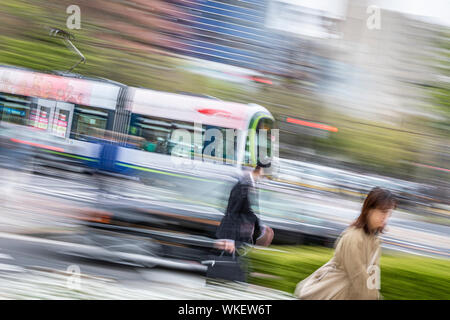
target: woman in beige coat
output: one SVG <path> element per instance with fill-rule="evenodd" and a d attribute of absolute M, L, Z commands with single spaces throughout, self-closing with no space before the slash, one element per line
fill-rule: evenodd
<path fill-rule="evenodd" d="M 380 276 L 379 261 L 381 252 L 379 235 L 383 230 L 389 217 L 396 206 L 396 201 L 392 193 L 387 190 L 376 187 L 370 191 L 364 202 L 361 213 L 355 222 L 343 232 L 336 242 L 335 254 L 331 260 L 297 285 L 294 295 L 300 299 L 327 300 L 356 300 L 360 299 L 365 300 L 380 299 Z"/>

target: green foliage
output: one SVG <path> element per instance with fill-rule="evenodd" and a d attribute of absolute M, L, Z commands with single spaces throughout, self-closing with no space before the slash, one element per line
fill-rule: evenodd
<path fill-rule="evenodd" d="M 424 257 L 402 254 L 384 254 L 381 259 L 381 293 L 386 300 L 429 300 L 450 299 L 450 260 Z M 274 276 L 275 277 L 251 277 L 250 282 L 264 286 L 293 293 L 298 282 L 304 279 L 332 258 L 333 250 L 328 248 L 305 246 L 274 246 L 274 248 L 285 252 L 277 252 L 261 250 L 253 250 L 249 255 L 253 272 Z"/>
<path fill-rule="evenodd" d="M 436 72 L 442 79 L 441 81 L 437 81 L 428 87 L 429 89 L 430 103 L 431 107 L 440 112 L 444 119 L 433 122 L 433 127 L 437 133 L 445 136 L 450 137 L 450 84 L 449 80 L 450 76 L 450 43 L 449 38 L 450 34 L 448 30 L 442 31 L 437 38 L 437 40 L 434 47 L 438 48 L 434 63 Z"/>
<path fill-rule="evenodd" d="M 287 247 L 274 247 L 274 249 L 279 249 L 287 252 L 284 253 L 260 250 L 255 250 L 249 253 L 250 257 L 252 272 L 271 275 L 277 278 L 252 278 L 251 282 L 255 284 L 261 285 L 288 292 L 293 293 L 298 282 L 305 278 L 329 260 L 333 256 L 332 251 L 326 248 L 318 247 L 298 247 L 291 246 Z"/>
<path fill-rule="evenodd" d="M 356 119 L 348 118 L 343 122 L 341 127 L 338 123 L 339 133 L 332 133 L 329 138 L 317 140 L 317 147 L 325 152 L 327 151 L 346 156 L 358 162 L 361 166 L 381 173 L 390 174 L 402 175 L 406 177 L 412 175 L 414 169 L 409 163 L 418 161 L 421 140 L 417 136 L 391 128 L 387 128 L 373 122 L 368 122 L 362 123 Z"/>

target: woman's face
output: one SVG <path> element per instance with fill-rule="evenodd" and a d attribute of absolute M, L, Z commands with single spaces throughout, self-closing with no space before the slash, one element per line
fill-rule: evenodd
<path fill-rule="evenodd" d="M 392 208 L 388 209 L 384 209 L 382 210 L 377 208 L 375 209 L 371 209 L 369 215 L 369 225 L 372 230 L 382 228 L 384 228 L 387 223 L 388 220 L 391 215 L 393 210 Z"/>

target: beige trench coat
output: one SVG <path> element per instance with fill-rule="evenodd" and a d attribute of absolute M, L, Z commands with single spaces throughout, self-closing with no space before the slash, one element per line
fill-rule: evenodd
<path fill-rule="evenodd" d="M 380 241 L 378 235 L 367 235 L 362 228 L 349 227 L 344 231 L 336 242 L 336 246 L 335 253 L 332 259 L 304 280 L 298 283 L 294 294 L 297 298 L 307 300 L 373 300 L 380 299 L 379 286 L 379 261 L 381 252 L 380 245 Z"/>

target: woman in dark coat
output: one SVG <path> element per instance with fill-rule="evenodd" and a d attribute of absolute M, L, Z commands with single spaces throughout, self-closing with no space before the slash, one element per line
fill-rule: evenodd
<path fill-rule="evenodd" d="M 225 250 L 231 253 L 237 248 L 241 247 L 244 244 L 255 244 L 265 246 L 269 246 L 273 238 L 273 231 L 270 227 L 263 225 L 251 207 L 257 204 L 257 198 L 255 186 L 255 181 L 259 180 L 264 174 L 264 168 L 271 166 L 259 163 L 251 173 L 244 175 L 232 189 L 230 195 L 226 212 L 216 233 L 218 239 L 216 247 L 220 249 Z"/>
<path fill-rule="evenodd" d="M 229 280 L 246 281 L 248 271 L 246 263 L 240 259 L 239 255 L 235 253 L 236 249 L 241 247 L 245 244 L 254 244 L 264 246 L 269 246 L 273 238 L 273 231 L 270 227 L 263 225 L 251 207 L 257 203 L 255 185 L 255 180 L 259 180 L 264 173 L 263 166 L 258 164 L 255 170 L 243 176 L 231 190 L 226 212 L 216 233 L 218 239 L 215 243 L 215 247 L 223 252 L 221 256 L 214 259 L 222 267 L 216 267 L 215 271 L 211 268 L 207 273 L 208 277 L 225 279 Z"/>

